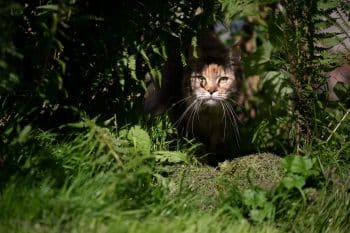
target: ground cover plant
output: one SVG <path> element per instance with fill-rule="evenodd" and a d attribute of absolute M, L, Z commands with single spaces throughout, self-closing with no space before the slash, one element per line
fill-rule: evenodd
<path fill-rule="evenodd" d="M 118 1 L 111 3 L 104 1 L 27 1 L 5 0 L 0 3 L 0 168 L 0 232 L 347 232 L 350 227 L 350 193 L 349 164 L 350 160 L 348 76 L 343 72 L 349 62 L 350 5 L 348 1 L 277 1 L 273 0 L 259 1 Z M 243 88 L 247 98 L 240 108 L 244 116 L 241 125 L 240 154 L 214 168 L 202 163 L 194 154 L 198 144 L 195 140 L 180 137 L 165 115 L 153 118 L 142 114 L 142 101 L 147 85 L 145 77 L 155 78 L 161 75 L 162 66 L 174 47 L 179 49 L 184 66 L 188 55 L 188 45 L 195 45 L 198 33 L 219 21 L 226 25 L 230 38 L 242 40 L 244 74 L 247 85 Z M 247 83 L 252 77 L 258 80 L 253 89 Z M 337 101 L 330 101 L 330 93 L 337 96 Z M 199 9 L 203 9 L 203 14 L 194 14 Z"/>

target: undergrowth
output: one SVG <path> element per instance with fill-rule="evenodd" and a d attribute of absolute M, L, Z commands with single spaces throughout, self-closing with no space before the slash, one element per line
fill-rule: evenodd
<path fill-rule="evenodd" d="M 223 0 L 199 1 L 120 1 L 114 5 L 96 1 L 29 1 L 5 0 L 0 3 L 0 27 L 3 33 L 0 45 L 0 232 L 194 232 L 347 232 L 350 227 L 350 182 L 349 178 L 350 146 L 349 133 L 350 121 L 348 77 L 339 72 L 332 78 L 332 73 L 349 63 L 349 1 L 342 0 L 278 1 Z M 247 155 L 212 168 L 202 164 L 192 155 L 199 145 L 195 141 L 179 137 L 165 116 L 145 124 L 141 106 L 147 87 L 146 75 L 159 82 L 163 63 L 171 57 L 173 48 L 177 50 L 185 69 L 188 44 L 196 44 L 197 37 L 202 31 L 220 20 L 227 25 L 229 40 L 239 39 L 243 44 L 244 78 L 254 77 L 259 79 L 251 94 L 241 108 L 249 114 L 241 126 L 242 139 L 240 143 L 242 153 L 266 152 L 275 159 L 273 164 L 261 154 Z M 263 188 L 254 182 L 254 174 L 261 172 L 253 167 L 231 165 L 251 157 L 262 158 L 259 168 L 269 175 L 278 162 L 282 172 L 269 189 Z M 329 78 L 337 79 L 333 86 L 327 86 Z M 338 102 L 328 101 L 331 92 Z M 233 174 L 239 170 L 240 174 L 234 179 Z"/>
<path fill-rule="evenodd" d="M 207 200 L 202 193 L 187 187 L 182 182 L 175 183 L 175 192 L 170 190 L 171 176 L 175 166 L 187 166 L 202 167 L 195 159 L 188 156 L 191 146 L 183 146 L 174 151 L 152 146 L 152 142 L 159 139 L 159 135 L 153 134 L 152 139 L 139 125 L 114 131 L 106 127 L 97 125 L 94 120 L 87 119 L 76 124 L 65 125 L 64 127 L 74 127 L 78 133 L 63 136 L 45 131 L 32 131 L 27 140 L 13 145 L 17 148 L 7 155 L 9 159 L 1 166 L 0 215 L 0 232 L 7 232 L 291 232 L 346 232 L 350 226 L 348 221 L 350 200 L 348 193 L 350 183 L 341 164 L 346 158 L 349 148 L 343 148 L 333 158 L 329 156 L 330 150 L 313 151 L 308 157 L 288 156 L 282 160 L 284 174 L 279 184 L 274 189 L 266 190 L 250 185 L 240 192 L 235 184 L 226 179 L 218 179 L 215 203 L 208 209 L 205 203 L 200 208 L 196 203 Z M 186 172 L 181 175 L 186 177 Z"/>

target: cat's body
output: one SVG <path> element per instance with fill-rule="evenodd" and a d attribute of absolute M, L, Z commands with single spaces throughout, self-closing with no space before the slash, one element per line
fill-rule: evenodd
<path fill-rule="evenodd" d="M 233 153 L 232 149 L 237 146 L 238 132 L 237 120 L 235 114 L 237 107 L 236 98 L 238 94 L 240 83 L 240 56 L 237 46 L 229 49 L 224 47 L 213 33 L 209 33 L 199 41 L 197 49 L 198 58 L 190 57 L 187 67 L 183 67 L 179 59 L 169 60 L 163 73 L 163 86 L 160 88 L 153 87 L 153 94 L 148 93 L 146 100 L 146 107 L 149 112 L 161 113 L 165 109 L 169 109 L 168 113 L 171 119 L 177 127 L 179 131 L 197 139 L 204 144 L 205 148 L 204 153 L 212 154 L 211 160 L 218 161 L 222 157 L 226 157 Z"/>

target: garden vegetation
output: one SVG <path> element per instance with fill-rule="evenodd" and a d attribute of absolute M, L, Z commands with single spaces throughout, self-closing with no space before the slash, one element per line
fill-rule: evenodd
<path fill-rule="evenodd" d="M 350 3 L 346 0 L 264 0 L 260 1 L 240 0 L 177 1 L 143 0 L 135 1 L 23 0 L 1 0 L 0 8 L 0 232 L 240 232 L 347 232 L 350 227 L 350 159 L 349 74 L 336 72 L 349 65 L 350 44 Z M 154 79 L 161 76 L 162 67 L 175 47 L 181 53 L 182 65 L 186 65 L 189 44 L 195 46 L 198 34 L 220 21 L 232 39 L 238 39 L 245 45 L 242 56 L 244 80 L 254 77 L 257 82 L 253 89 L 247 83 L 242 90 L 248 96 L 239 110 L 246 116 L 240 124 L 240 152 L 235 159 L 221 163 L 215 168 L 201 163 L 194 154 L 198 145 L 197 141 L 179 136 L 166 116 L 151 117 L 142 113 L 142 101 L 147 88 L 146 76 Z M 203 14 L 194 14 L 200 8 Z"/>

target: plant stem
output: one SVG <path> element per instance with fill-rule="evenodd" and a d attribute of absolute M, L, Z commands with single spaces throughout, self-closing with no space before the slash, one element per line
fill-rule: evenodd
<path fill-rule="evenodd" d="M 331 138 L 340 126 L 342 123 L 346 118 L 349 114 L 350 113 L 350 109 L 348 109 L 342 118 L 333 130 L 329 136 L 326 141 L 327 144 Z"/>

